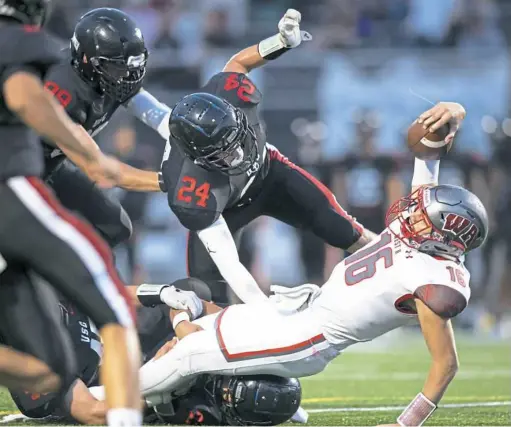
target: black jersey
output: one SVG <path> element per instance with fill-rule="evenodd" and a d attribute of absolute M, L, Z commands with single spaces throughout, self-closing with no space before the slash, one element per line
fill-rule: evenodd
<path fill-rule="evenodd" d="M 249 188 L 255 188 L 264 178 L 268 169 L 268 159 L 266 155 L 266 132 L 258 112 L 257 108 L 261 101 L 262 95 L 255 85 L 245 74 L 228 72 L 221 72 L 211 78 L 201 91 L 219 96 L 242 110 L 246 114 L 249 124 L 255 132 L 258 146 L 258 160 L 249 171 L 241 175 L 230 176 L 214 170 L 208 170 L 197 165 L 178 148 L 177 144 L 172 144 L 172 135 L 169 141 L 162 165 L 162 173 L 168 193 L 168 204 L 183 226 L 193 231 L 204 229 L 214 223 L 225 209 L 242 204 L 247 200 L 247 192 Z"/>
<path fill-rule="evenodd" d="M 89 318 L 78 310 L 74 305 L 68 302 L 61 301 L 60 306 L 61 314 L 70 336 L 73 345 L 77 360 L 77 375 L 87 386 L 96 385 L 98 381 L 99 367 L 102 355 L 102 346 L 100 336 L 95 326 Z M 10 390 L 11 395 L 19 410 L 25 415 L 32 418 L 43 418 L 51 416 L 60 418 L 66 416 L 66 410 L 63 409 L 61 400 L 57 398 L 57 393 L 48 393 L 44 394 L 25 392 L 21 392 Z M 69 400 L 71 396 L 68 390 L 65 400 Z"/>
<path fill-rule="evenodd" d="M 14 24 L 8 24 L 0 28 L 0 81 L 1 85 L 0 100 L 0 181 L 15 176 L 40 176 L 43 171 L 43 164 L 42 151 L 34 132 L 22 123 L 19 118 L 8 109 L 4 98 L 3 85 L 7 79 L 17 71 L 26 71 L 43 78 L 51 65 L 61 60 L 60 46 L 57 40 L 43 31 L 35 27 L 30 27 Z"/>
<path fill-rule="evenodd" d="M 46 76 L 45 81 L 45 86 L 55 97 L 65 109 L 71 119 L 78 124 L 82 125 L 87 132 L 92 136 L 98 134 L 108 123 L 112 116 L 121 104 L 118 101 L 98 92 L 90 84 L 83 80 L 73 67 L 70 62 L 66 60 L 51 67 Z M 46 144 L 43 144 L 47 169 L 54 167 L 56 162 L 50 160 L 59 157 L 64 158 L 62 151 Z"/>

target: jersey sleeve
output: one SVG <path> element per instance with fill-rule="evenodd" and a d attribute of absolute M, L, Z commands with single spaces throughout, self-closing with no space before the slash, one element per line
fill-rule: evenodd
<path fill-rule="evenodd" d="M 222 186 L 218 181 L 214 175 L 209 174 L 201 168 L 188 166 L 190 167 L 173 168 L 167 160 L 162 165 L 162 174 L 165 186 L 168 190 L 167 194 L 169 206 L 180 222 L 184 227 L 191 231 L 196 231 L 204 229 L 213 224 L 219 217 L 227 203 L 229 189 Z"/>
<path fill-rule="evenodd" d="M 236 107 L 241 108 L 246 108 L 255 107 L 262 101 L 262 95 L 250 78 L 246 75 L 242 73 L 230 72 L 220 72 L 211 78 L 202 89 L 203 92 L 206 92 L 223 98 Z"/>
<path fill-rule="evenodd" d="M 28 29 L 28 27 L 15 25 L 4 28 L 0 35 L 0 50 L 2 54 L 0 57 L 0 69 L 6 69 L 22 65 L 31 67 L 31 69 L 36 70 L 40 77 L 43 77 L 51 65 L 59 62 L 63 57 L 60 43 L 53 37 L 41 30 Z"/>
<path fill-rule="evenodd" d="M 421 274 L 417 274 L 416 277 L 423 277 L 413 291 L 413 295 L 420 300 L 435 313 L 441 317 L 446 318 L 453 318 L 462 312 L 468 304 L 471 292 L 469 287 L 470 273 L 464 268 L 462 264 L 441 261 L 436 266 L 432 265 L 429 266 L 429 272 L 425 271 Z"/>
<path fill-rule="evenodd" d="M 414 294 L 414 296 L 420 300 L 437 315 L 443 318 L 449 319 L 454 317 L 461 313 L 466 308 L 468 301 L 462 293 L 448 286 L 436 284 L 429 284 L 418 287 Z"/>

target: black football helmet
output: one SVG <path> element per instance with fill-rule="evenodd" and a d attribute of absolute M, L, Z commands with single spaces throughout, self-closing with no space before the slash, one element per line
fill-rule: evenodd
<path fill-rule="evenodd" d="M 278 425 L 287 421 L 294 415 L 300 406 L 301 398 L 301 386 L 299 380 L 294 378 L 286 378 L 269 375 L 256 375 L 252 376 L 212 376 L 210 386 L 211 394 L 223 417 L 223 421 L 229 425 L 250 426 Z"/>
<path fill-rule="evenodd" d="M 217 170 L 228 175 L 239 175 L 247 172 L 259 158 L 255 132 L 248 123 L 247 117 L 241 109 L 235 107 L 225 100 L 217 96 L 206 93 L 194 93 L 183 98 L 175 106 L 172 111 L 169 122 L 170 135 L 184 152 L 189 157 L 198 165 L 207 169 Z"/>
<path fill-rule="evenodd" d="M 146 71 L 148 53 L 142 33 L 133 20 L 125 13 L 119 10 L 111 8 L 100 8 L 90 11 L 81 17 L 75 28 L 71 43 L 72 64 L 84 80 L 96 85 L 98 89 L 122 103 L 127 101 L 138 92 L 141 87 Z"/>
<path fill-rule="evenodd" d="M 50 10 L 51 0 L 0 0 L 0 16 L 16 20 L 25 25 L 42 26 L 46 20 Z"/>

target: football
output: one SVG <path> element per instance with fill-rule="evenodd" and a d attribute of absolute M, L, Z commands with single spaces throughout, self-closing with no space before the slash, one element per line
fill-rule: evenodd
<path fill-rule="evenodd" d="M 431 133 L 424 129 L 423 125 L 415 121 L 414 121 L 408 130 L 407 139 L 407 144 L 409 149 L 414 155 L 416 157 L 423 160 L 434 160 L 439 159 L 447 154 L 450 150 L 454 140 L 448 143 L 444 141 L 449 133 L 449 125 L 447 124 L 441 127 L 433 133 Z"/>

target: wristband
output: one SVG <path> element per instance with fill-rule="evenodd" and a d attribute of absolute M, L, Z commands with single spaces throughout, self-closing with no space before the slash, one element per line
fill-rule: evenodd
<path fill-rule="evenodd" d="M 190 322 L 190 317 L 187 311 L 182 311 L 175 316 L 172 322 L 174 331 L 176 328 L 181 322 L 186 321 Z"/>
<path fill-rule="evenodd" d="M 419 393 L 405 409 L 397 419 L 397 423 L 401 426 L 405 427 L 410 426 L 421 426 L 432 414 L 436 409 L 437 405 L 430 401 L 423 393 Z"/>
<path fill-rule="evenodd" d="M 160 297 L 161 291 L 170 285 L 159 285 L 143 284 L 137 287 L 137 296 L 140 302 L 143 306 L 150 307 L 155 307 L 155 306 L 163 303 Z"/>
<path fill-rule="evenodd" d="M 158 172 L 158 184 L 160 188 L 161 191 L 165 193 L 167 192 L 167 189 L 164 180 L 162 172 Z"/>
<path fill-rule="evenodd" d="M 275 35 L 261 41 L 258 46 L 258 51 L 261 57 L 267 60 L 273 60 L 277 58 L 292 48 L 287 48 L 282 39 L 279 33 Z"/>

